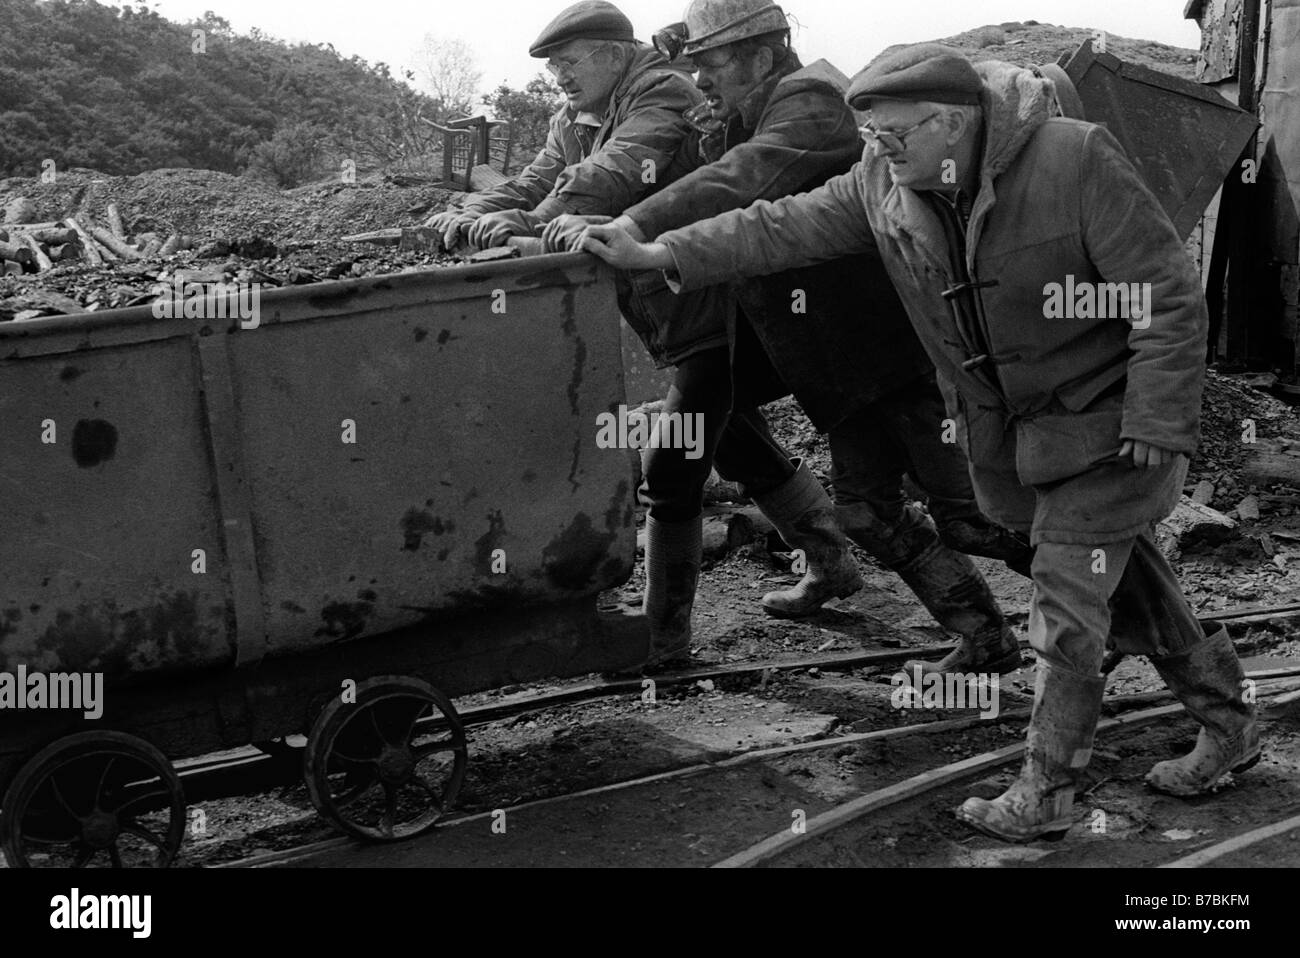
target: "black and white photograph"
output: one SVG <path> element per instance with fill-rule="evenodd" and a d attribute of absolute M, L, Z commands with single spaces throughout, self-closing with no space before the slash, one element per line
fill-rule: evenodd
<path fill-rule="evenodd" d="M 1241 948 L 1288 907 L 1265 869 L 1300 868 L 1300 0 L 861 0 L 319 0 L 0 0 L 0 882 L 29 896 L 6 923 L 73 941 L 195 940 L 199 895 L 231 896 L 255 922 L 291 914 L 328 945 L 332 903 L 386 911 L 406 931 L 446 909 L 416 895 L 424 868 L 469 888 L 532 887 L 537 869 L 562 869 L 613 905 L 605 869 L 887 869 L 865 877 L 877 922 L 938 909 L 956 922 L 1027 913 L 1025 932 L 1152 944 L 1175 932 Z M 658 929 L 682 906 L 797 890 L 772 875 L 752 886 L 628 884 Z M 1073 899 L 1084 919 L 1071 931 L 1046 899 Z"/>

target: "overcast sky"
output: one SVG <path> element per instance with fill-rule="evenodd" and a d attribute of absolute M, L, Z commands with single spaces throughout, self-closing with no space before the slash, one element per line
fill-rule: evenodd
<path fill-rule="evenodd" d="M 540 61 L 529 58 L 526 50 L 543 26 L 572 0 L 220 0 L 149 0 L 148 5 L 170 20 L 187 21 L 210 9 L 230 22 L 239 33 L 255 27 L 282 40 L 332 44 L 343 56 L 357 55 L 372 63 L 386 62 L 399 77 L 401 68 L 411 66 L 413 53 L 424 33 L 467 40 L 477 53 L 483 73 L 482 86 L 485 91 L 504 81 L 519 87 L 539 71 Z M 798 20 L 793 42 L 806 63 L 824 57 L 850 76 L 889 44 L 936 39 L 986 24 L 1031 19 L 1066 26 L 1100 28 L 1119 35 L 1198 49 L 1199 32 L 1195 22 L 1182 19 L 1184 0 L 859 0 L 789 0 L 780 6 Z M 638 39 L 648 41 L 654 30 L 680 19 L 688 0 L 614 0 L 631 19 Z"/>

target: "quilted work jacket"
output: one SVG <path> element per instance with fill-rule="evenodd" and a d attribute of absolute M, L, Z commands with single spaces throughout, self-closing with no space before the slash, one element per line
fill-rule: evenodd
<path fill-rule="evenodd" d="M 745 315 L 777 376 L 769 376 L 766 369 L 738 363 L 734 373 L 737 405 L 751 405 L 769 401 L 791 390 L 815 425 L 824 432 L 865 405 L 933 370 L 877 254 L 868 251 L 830 262 L 742 280 L 732 285 Z M 700 167 L 624 211 L 648 237 L 754 202 L 808 191 L 852 167 L 862 149 L 854 116 L 843 100 L 842 77 L 823 59 L 804 68 L 793 53 L 778 71 L 748 96 L 734 116 L 708 133 L 695 132 L 690 143 Z"/>
<path fill-rule="evenodd" d="M 507 182 L 468 197 L 461 208 L 477 215 L 500 210 L 521 210 L 535 231 L 562 214 L 618 216 L 629 206 L 683 175 L 692 164 L 678 158 L 691 127 L 683 114 L 703 99 L 687 74 L 670 66 L 667 60 L 650 46 L 640 44 L 601 117 L 562 108 L 552 117 L 545 146 L 527 168 Z M 616 287 L 620 309 L 659 367 L 677 363 L 695 353 L 727 343 L 726 316 L 735 301 L 726 287 L 704 290 L 683 298 L 672 294 L 658 270 L 617 274 Z"/>
<path fill-rule="evenodd" d="M 1113 459 L 1124 439 L 1140 440 L 1190 456 L 1197 449 L 1208 318 L 1199 278 L 1170 222 L 1112 135 L 1097 125 L 1050 116 L 1048 82 L 1007 63 L 976 64 L 983 83 L 984 141 L 979 189 L 964 228 L 965 265 L 970 280 L 980 284 L 974 328 L 944 294 L 959 282 L 941 216 L 922 194 L 893 185 L 885 160 L 867 151 L 853 169 L 805 195 L 756 204 L 658 237 L 672 252 L 683 289 L 773 271 L 877 249 L 931 358 L 972 463 L 1018 477 L 1025 486 L 1042 486 L 1081 475 Z M 1052 304 L 1055 285 L 1073 290 L 1101 283 L 1149 285 L 1151 313 L 1140 318 L 1101 314 L 1078 299 L 1064 316 Z M 1166 503 L 1134 504 L 1148 521 L 1162 518 Z"/>

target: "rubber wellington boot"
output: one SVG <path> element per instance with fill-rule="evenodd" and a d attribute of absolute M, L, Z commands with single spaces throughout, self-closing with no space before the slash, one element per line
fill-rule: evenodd
<path fill-rule="evenodd" d="M 910 506 L 900 531 L 891 538 L 886 562 L 908 585 L 939 624 L 960 636 L 958 647 L 941 661 L 934 663 L 910 660 L 903 665 L 907 675 L 955 672 L 1003 674 L 1019 669 L 1023 663 L 1018 643 L 987 583 L 968 557 L 944 545 L 930 520 Z"/>
<path fill-rule="evenodd" d="M 848 541 L 836 522 L 834 505 L 818 481 L 801 461 L 795 460 L 797 467 L 795 474 L 773 492 L 753 497 L 754 501 L 790 548 L 803 550 L 807 569 L 800 582 L 791 589 L 767 593 L 761 600 L 764 610 L 770 615 L 783 618 L 798 618 L 814 614 L 831 598 L 844 598 L 860 590 L 865 584 L 850 550 Z"/>
<path fill-rule="evenodd" d="M 1037 668 L 1035 699 L 1028 735 L 1025 759 L 1019 777 L 1000 797 L 990 800 L 969 797 L 956 812 L 958 818 L 982 832 L 1013 843 L 1062 838 L 1069 829 L 1077 779 L 1090 761 L 1093 739 L 1100 711 L 1105 679 L 1100 676 L 1086 676 L 1053 667 L 1040 658 Z"/>
<path fill-rule="evenodd" d="M 983 556 L 1001 561 L 1011 570 L 1027 578 L 1032 578 L 1031 570 L 1034 551 L 1027 536 L 1002 527 L 983 516 L 974 504 L 959 500 L 946 500 L 930 496 L 929 505 L 940 538 L 948 547 L 960 553 Z"/>
<path fill-rule="evenodd" d="M 1220 624 L 1204 641 L 1177 655 L 1151 657 L 1151 661 L 1166 684 L 1193 717 L 1202 724 L 1194 750 L 1183 758 L 1156 763 L 1144 780 L 1156 791 L 1182 797 L 1191 797 L 1212 791 L 1227 772 L 1242 773 L 1259 762 L 1261 752 L 1254 705 L 1244 700 L 1243 672 L 1226 628 Z"/>
<path fill-rule="evenodd" d="M 643 604 L 651 639 L 646 668 L 689 660 L 691 637 L 691 611 L 695 595 L 702 554 L 702 517 L 679 522 L 664 522 L 647 515 L 645 556 L 646 582 Z"/>

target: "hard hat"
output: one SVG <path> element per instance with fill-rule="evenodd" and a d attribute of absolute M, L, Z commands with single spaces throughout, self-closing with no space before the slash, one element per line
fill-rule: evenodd
<path fill-rule="evenodd" d="M 769 0 L 693 0 L 685 12 L 686 38 L 683 52 L 687 56 L 764 34 L 789 29 L 785 14 L 779 6 Z"/>

